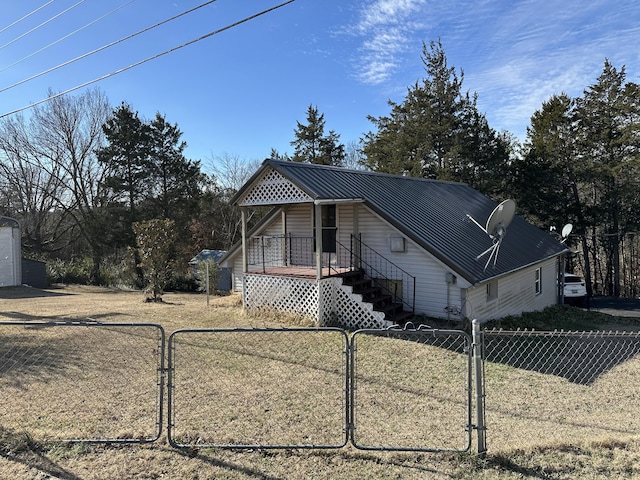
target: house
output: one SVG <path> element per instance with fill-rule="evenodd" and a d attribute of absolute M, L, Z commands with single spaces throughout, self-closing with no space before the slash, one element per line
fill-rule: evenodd
<path fill-rule="evenodd" d="M 337 324 L 351 328 L 379 327 L 405 321 L 418 314 L 447 319 L 478 319 L 483 321 L 542 309 L 558 302 L 557 282 L 559 267 L 567 248 L 551 236 L 515 215 L 493 262 L 478 256 L 491 248 L 494 241 L 481 227 L 497 206 L 495 202 L 465 184 L 267 159 L 231 200 L 242 208 L 242 241 L 227 252 L 220 264 L 231 269 L 234 290 L 242 292 L 245 307 L 251 309 L 269 307 L 312 317 L 321 325 Z M 260 206 L 274 207 L 252 231 L 247 231 L 247 209 Z"/>
<path fill-rule="evenodd" d="M 195 273 L 200 266 L 201 262 L 209 261 L 214 262 L 219 266 L 221 258 L 227 253 L 223 250 L 216 250 L 204 249 L 189 261 L 189 265 L 191 265 Z M 229 268 L 220 268 L 217 272 L 215 290 L 222 291 L 231 291 L 231 272 Z"/>
<path fill-rule="evenodd" d="M 12 218 L 0 216 L 0 286 L 12 286 L 21 285 L 22 281 L 21 242 L 21 235 L 18 221 Z"/>

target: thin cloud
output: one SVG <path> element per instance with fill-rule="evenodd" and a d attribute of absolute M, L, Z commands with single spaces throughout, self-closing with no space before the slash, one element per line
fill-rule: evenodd
<path fill-rule="evenodd" d="M 421 24 L 415 21 L 417 15 L 426 4 L 426 0 L 377 0 L 364 5 L 359 13 L 357 22 L 350 31 L 362 39 L 362 44 L 358 50 L 359 56 L 355 63 L 357 70 L 356 76 L 361 82 L 371 85 L 375 85 L 385 82 L 399 66 L 398 59 L 408 49 L 415 37 L 416 32 L 420 30 Z"/>

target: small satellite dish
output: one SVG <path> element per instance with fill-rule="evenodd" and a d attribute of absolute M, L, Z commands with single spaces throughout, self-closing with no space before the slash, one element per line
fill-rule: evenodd
<path fill-rule="evenodd" d="M 494 267 L 496 264 L 501 243 L 506 234 L 506 229 L 514 218 L 516 206 L 515 201 L 508 199 L 500 203 L 493 211 L 489 217 L 484 227 L 468 214 L 467 217 L 472 221 L 488 235 L 492 240 L 494 244 L 475 258 L 478 260 L 488 253 L 490 255 L 485 265 L 485 271 L 492 259 Z"/>
<path fill-rule="evenodd" d="M 561 243 L 565 242 L 569 236 L 573 228 L 573 226 L 570 222 L 563 227 L 561 234 L 562 239 Z"/>

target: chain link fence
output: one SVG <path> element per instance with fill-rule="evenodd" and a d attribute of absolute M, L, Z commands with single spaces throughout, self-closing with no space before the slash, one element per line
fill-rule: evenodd
<path fill-rule="evenodd" d="M 640 370 L 640 332 L 553 332 L 481 330 L 475 323 L 473 340 L 465 332 L 441 330 L 361 330 L 350 335 L 342 329 L 196 329 L 176 331 L 170 336 L 166 353 L 164 330 L 159 325 L 53 321 L 49 322 L 0 322 L 0 387 L 3 394 L 0 422 L 2 436 L 26 432 L 34 441 L 150 442 L 161 436 L 166 415 L 168 442 L 175 447 L 272 448 L 340 448 L 350 443 L 356 448 L 378 450 L 462 451 L 471 449 L 473 431 L 478 432 L 478 451 L 497 451 L 591 440 L 624 440 L 640 433 L 638 374 Z M 167 400 L 164 391 L 166 373 L 168 377 Z"/>
<path fill-rule="evenodd" d="M 0 412 L 0 426 L 3 436 L 25 432 L 36 441 L 84 440 L 98 442 L 145 442 L 157 440 L 161 432 L 164 356 L 164 331 L 160 326 L 147 324 L 103 324 L 95 322 L 0 322 L 0 388 L 3 397 Z"/>
<path fill-rule="evenodd" d="M 352 340 L 353 361 L 352 388 L 352 405 L 353 419 L 352 444 L 362 449 L 440 451 L 463 451 L 470 448 L 472 428 L 471 421 L 471 338 L 462 331 L 432 330 L 362 330 L 354 333 Z"/>
<path fill-rule="evenodd" d="M 174 447 L 201 446 L 225 448 L 338 448 L 347 444 L 347 334 L 341 329 L 239 329 L 183 330 L 172 333 L 169 340 L 169 441 Z"/>
<path fill-rule="evenodd" d="M 614 439 L 623 440 L 640 432 L 640 416 L 638 410 L 640 403 L 640 389 L 637 381 L 640 370 L 640 332 L 550 332 L 486 330 L 483 334 L 487 443 L 492 450 L 523 448 L 537 445 L 564 444 L 588 439 L 604 441 Z"/>

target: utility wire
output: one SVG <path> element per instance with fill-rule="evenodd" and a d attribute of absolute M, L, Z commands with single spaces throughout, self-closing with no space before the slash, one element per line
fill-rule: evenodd
<path fill-rule="evenodd" d="M 38 25 L 30 30 L 17 37 L 4 45 L 0 46 L 0 50 L 1 50 L 10 45 L 29 34 L 41 27 L 52 21 L 60 16 L 74 8 L 82 3 L 83 3 L 87 0 L 80 0 L 80 1 L 68 8 Z"/>
<path fill-rule="evenodd" d="M 156 24 L 134 33 L 84 54 L 67 61 L 27 78 L 6 87 L 0 89 L 0 93 L 20 85 L 75 62 L 113 46 L 123 42 L 157 27 L 167 23 L 217 1 L 218 0 L 209 0 L 209 1 L 190 9 Z"/>
<path fill-rule="evenodd" d="M 35 55 L 60 42 L 68 38 L 86 28 L 94 24 L 107 17 L 128 5 L 134 2 L 136 0 L 129 0 L 128 2 L 116 8 L 96 19 L 87 24 L 64 36 L 45 46 L 7 66 L 1 69 L 0 68 L 0 73 L 10 68 Z"/>
<path fill-rule="evenodd" d="M 123 72 L 170 53 L 225 31 L 242 24 L 294 2 L 296 0 L 288 0 L 280 4 L 245 18 L 236 22 L 175 47 L 115 71 L 56 94 L 28 105 L 0 115 L 0 119 L 36 106 L 92 84 Z"/>
<path fill-rule="evenodd" d="M 21 18 L 8 25 L 0 30 L 0 34 L 1 33 L 22 21 L 34 14 L 41 9 L 52 3 L 53 3 L 54 0 L 49 0 L 48 2 L 44 4 L 27 14 Z"/>

